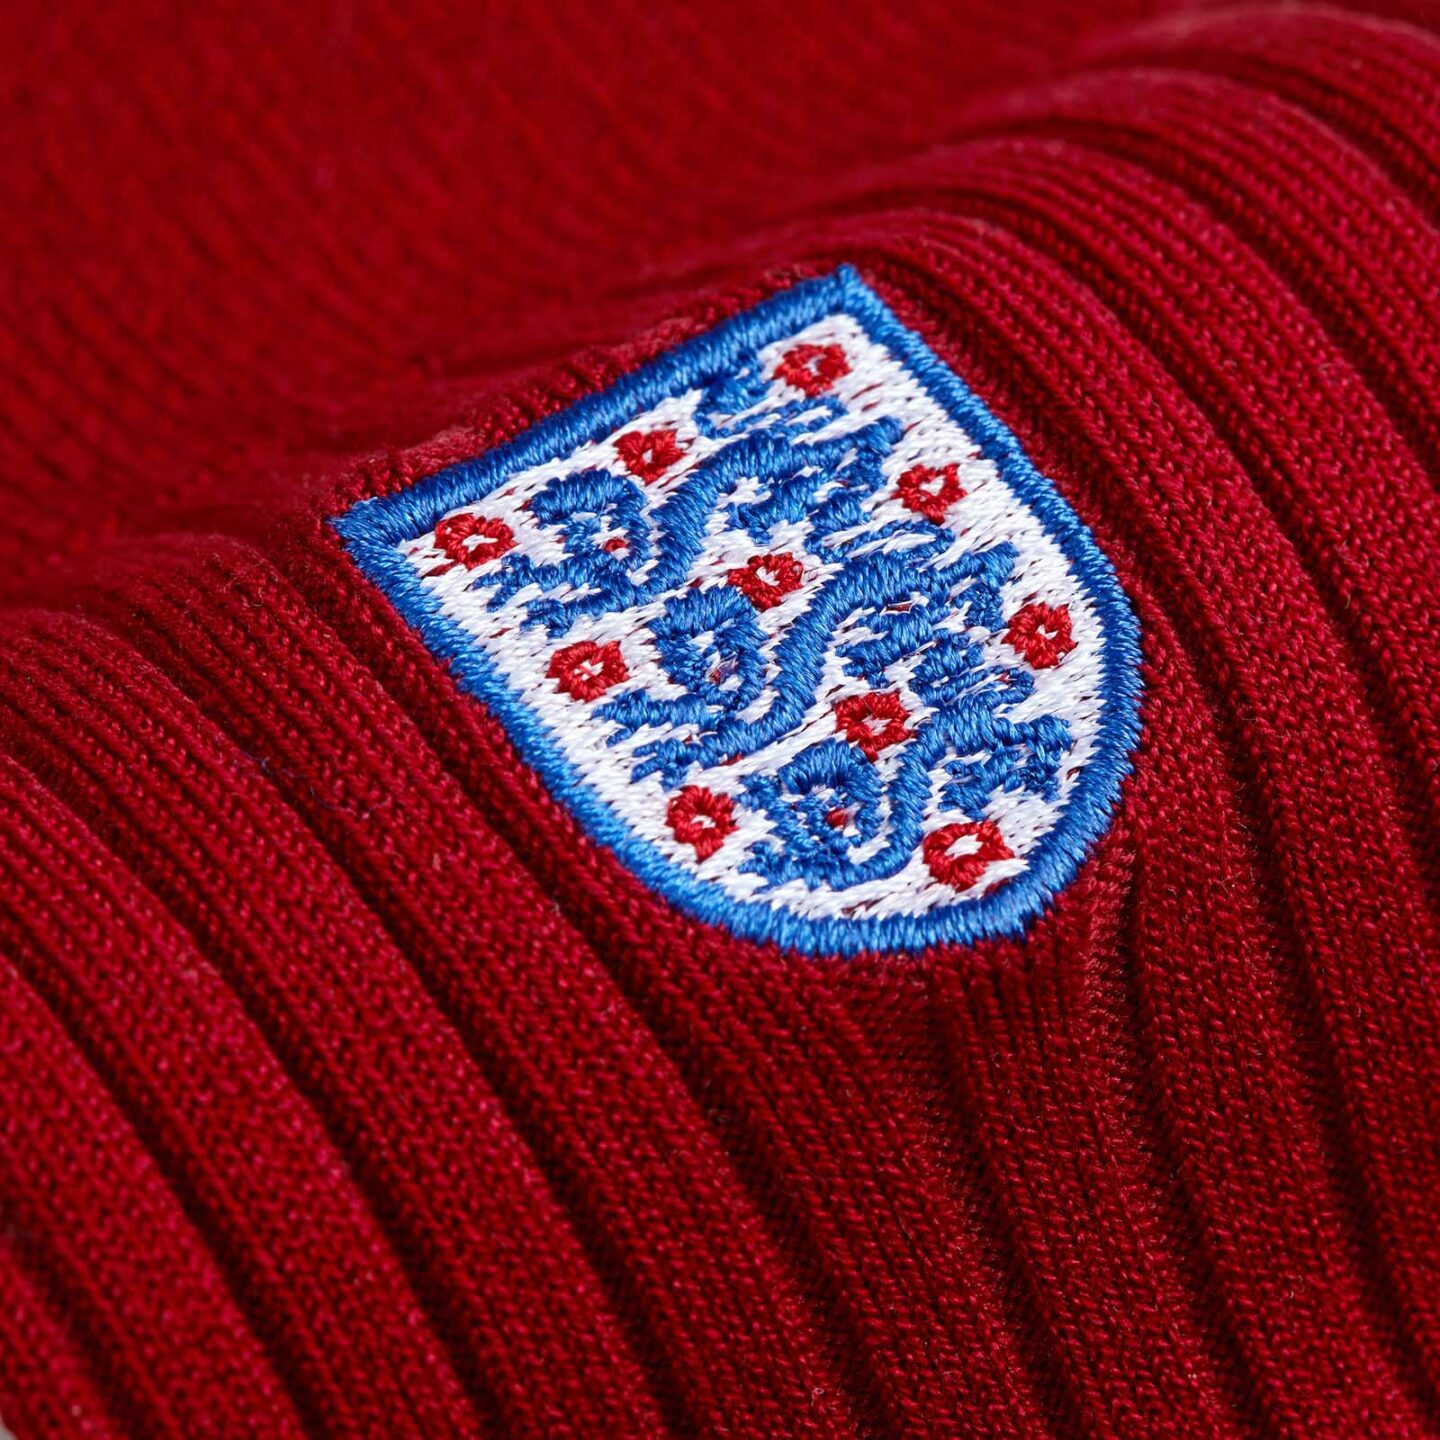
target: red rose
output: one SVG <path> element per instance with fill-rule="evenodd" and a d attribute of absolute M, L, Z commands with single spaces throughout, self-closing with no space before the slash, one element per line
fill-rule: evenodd
<path fill-rule="evenodd" d="M 718 851 L 728 835 L 734 832 L 733 805 L 730 797 L 698 786 L 686 786 L 672 799 L 667 810 L 667 820 L 676 839 L 693 847 L 699 860 L 705 860 Z"/>
<path fill-rule="evenodd" d="M 1013 857 L 1013 852 L 1006 843 L 998 827 L 990 820 L 976 823 L 956 823 L 945 826 L 927 836 L 923 843 L 923 854 L 926 865 L 936 879 L 958 891 L 968 890 L 977 882 L 992 863 Z M 955 848 L 962 841 L 970 841 L 957 852 Z"/>
<path fill-rule="evenodd" d="M 579 641 L 557 651 L 552 657 L 547 674 L 558 682 L 558 688 L 578 700 L 589 701 L 596 699 L 612 687 L 628 679 L 628 669 L 618 641 L 599 645 L 591 641 Z"/>
<path fill-rule="evenodd" d="M 799 561 L 789 554 L 757 555 L 750 557 L 745 566 L 728 571 L 727 582 L 742 592 L 758 610 L 766 610 L 779 603 L 784 597 L 798 589 L 803 579 L 803 568 Z"/>
<path fill-rule="evenodd" d="M 1006 642 L 1035 669 L 1050 668 L 1058 664 L 1063 656 L 1076 648 L 1072 633 L 1070 614 L 1066 606 L 1052 607 L 1039 602 L 1024 606 L 1011 619 L 1005 635 Z"/>
<path fill-rule="evenodd" d="M 879 692 L 848 697 L 835 705 L 834 710 L 838 730 L 857 745 L 870 760 L 875 760 L 881 751 L 911 737 L 912 733 L 905 724 L 908 714 L 898 692 Z"/>
<path fill-rule="evenodd" d="M 649 432 L 633 431 L 620 436 L 615 442 L 616 453 L 627 470 L 647 484 L 652 483 L 686 455 L 686 451 L 678 443 L 674 429 L 658 429 Z"/>
<path fill-rule="evenodd" d="M 471 511 L 448 516 L 435 526 L 435 545 L 452 560 L 468 568 L 473 568 L 499 558 L 514 547 L 514 534 L 507 523 L 495 517 L 477 515 Z"/>
<path fill-rule="evenodd" d="M 813 398 L 830 389 L 837 380 L 850 372 L 850 365 L 842 347 L 836 344 L 818 345 L 808 343 L 796 345 L 786 352 L 774 371 L 774 378 L 782 380 Z"/>
<path fill-rule="evenodd" d="M 959 481 L 957 464 L 951 463 L 939 469 L 917 464 L 905 472 L 897 481 L 897 493 L 904 506 L 938 525 L 943 523 L 950 507 L 966 494 Z"/>

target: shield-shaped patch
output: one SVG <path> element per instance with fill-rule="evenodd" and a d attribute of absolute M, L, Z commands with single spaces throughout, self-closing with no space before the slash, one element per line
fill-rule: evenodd
<path fill-rule="evenodd" d="M 396 495 L 364 501 L 333 521 L 355 559 L 470 691 L 494 710 L 520 754 L 590 835 L 666 900 L 733 933 L 817 954 L 903 949 L 1019 932 L 1068 881 L 1109 821 L 1138 731 L 1138 638 L 1128 601 L 1086 527 L 988 409 L 849 268 L 783 292 L 493 451 L 445 470 Z"/>

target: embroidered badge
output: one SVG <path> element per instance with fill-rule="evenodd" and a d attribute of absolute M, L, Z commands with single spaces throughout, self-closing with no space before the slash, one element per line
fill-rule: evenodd
<path fill-rule="evenodd" d="M 903 948 L 1019 932 L 1067 882 L 1108 823 L 1139 727 L 1136 622 L 1111 569 L 1080 521 L 976 396 L 847 268 L 779 295 L 489 454 L 452 467 L 395 496 L 364 501 L 334 522 L 355 558 L 465 686 L 495 711 L 523 758 L 592 836 L 671 903 L 733 932 L 819 954 Z"/>

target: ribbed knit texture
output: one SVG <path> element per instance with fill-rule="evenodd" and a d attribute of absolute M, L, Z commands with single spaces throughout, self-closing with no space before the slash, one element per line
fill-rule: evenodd
<path fill-rule="evenodd" d="M 0 170 L 7 280 L 0 311 L 0 1419 L 17 1440 L 56 1436 L 1386 1437 L 1440 1435 L 1440 19 L 1426 0 L 1232 9 L 1038 4 L 670 7 L 103 7 L 68 1 L 10 11 Z M 1110 555 L 1138 616 L 1144 648 L 1143 739 L 1113 827 L 1025 941 L 827 962 L 742 943 L 671 911 L 585 837 L 339 547 L 326 518 L 488 448 L 789 282 L 849 262 L 1007 424 Z"/>

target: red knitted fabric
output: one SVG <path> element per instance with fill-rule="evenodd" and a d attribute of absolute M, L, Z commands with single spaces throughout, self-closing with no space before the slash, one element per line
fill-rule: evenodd
<path fill-rule="evenodd" d="M 10 6 L 0 156 L 0 1158 L 0 1426 L 15 1436 L 985 1437 L 1440 1435 L 1440 14 L 1428 0 L 1221 8 L 1133 0 L 836 6 L 161 6 Z M 515 440 L 766 300 L 846 265 L 1019 442 L 1113 566 L 1141 637 L 1140 739 L 1105 833 L 1023 933 L 832 956 L 740 935 L 667 900 L 564 804 L 507 727 L 356 564 L 331 521 Z M 705 866 L 745 817 L 698 786 L 677 792 L 667 823 Z M 790 551 L 738 565 L 723 587 L 774 624 L 807 572 Z M 899 699 L 841 707 L 834 733 L 877 764 L 916 727 Z M 962 888 L 1010 849 L 979 821 L 931 841 L 932 872 Z M 967 490 L 953 468 L 914 466 L 898 489 L 907 525 L 942 524 Z M 1036 599 L 1010 638 L 1043 671 L 1075 650 L 1068 617 Z M 600 644 L 548 672 L 582 706 L 630 677 Z M 646 493 L 683 457 L 685 437 L 648 430 L 615 451 Z M 794 392 L 834 385 L 844 361 L 816 353 L 785 360 Z M 448 536 L 459 558 L 515 543 L 470 521 Z"/>

